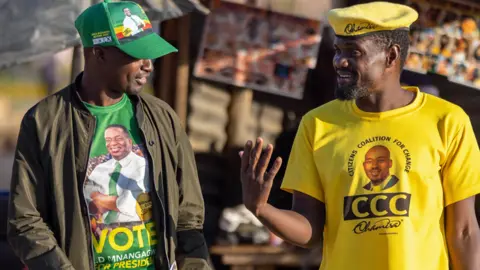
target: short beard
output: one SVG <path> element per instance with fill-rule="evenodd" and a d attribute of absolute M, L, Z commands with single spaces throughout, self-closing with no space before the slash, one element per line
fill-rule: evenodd
<path fill-rule="evenodd" d="M 343 101 L 348 100 L 352 100 L 368 96 L 369 94 L 368 88 L 363 86 L 351 85 L 341 87 L 337 85 L 336 89 L 335 90 L 335 97 L 338 99 Z"/>

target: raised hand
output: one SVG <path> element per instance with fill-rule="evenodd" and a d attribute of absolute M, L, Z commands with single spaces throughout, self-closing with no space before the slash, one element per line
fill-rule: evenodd
<path fill-rule="evenodd" d="M 260 209 L 267 204 L 273 181 L 281 166 L 282 161 L 280 157 L 276 158 L 272 166 L 267 173 L 267 168 L 273 151 L 273 147 L 270 143 L 263 151 L 263 142 L 262 138 L 257 138 L 255 147 L 251 141 L 247 141 L 243 151 L 240 152 L 241 162 L 241 174 L 243 203 L 252 213 L 258 216 Z"/>

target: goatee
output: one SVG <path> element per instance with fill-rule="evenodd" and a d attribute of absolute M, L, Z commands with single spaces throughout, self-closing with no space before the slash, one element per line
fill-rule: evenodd
<path fill-rule="evenodd" d="M 369 95 L 368 88 L 366 87 L 358 86 L 354 85 L 342 86 L 338 86 L 338 84 L 335 90 L 335 97 L 340 100 L 344 101 L 345 100 L 352 100 L 364 97 Z"/>

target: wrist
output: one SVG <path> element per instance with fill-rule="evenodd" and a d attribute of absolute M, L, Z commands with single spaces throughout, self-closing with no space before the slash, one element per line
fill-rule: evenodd
<path fill-rule="evenodd" d="M 257 207 L 255 212 L 254 213 L 257 218 L 260 218 L 264 216 L 265 212 L 268 207 L 268 203 L 265 203 L 265 204 L 258 206 Z"/>

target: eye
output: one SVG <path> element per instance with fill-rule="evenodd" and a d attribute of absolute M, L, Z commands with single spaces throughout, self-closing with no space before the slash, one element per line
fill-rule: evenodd
<path fill-rule="evenodd" d="M 357 57 L 362 55 L 361 51 L 357 50 L 353 50 L 352 53 L 353 56 Z"/>

